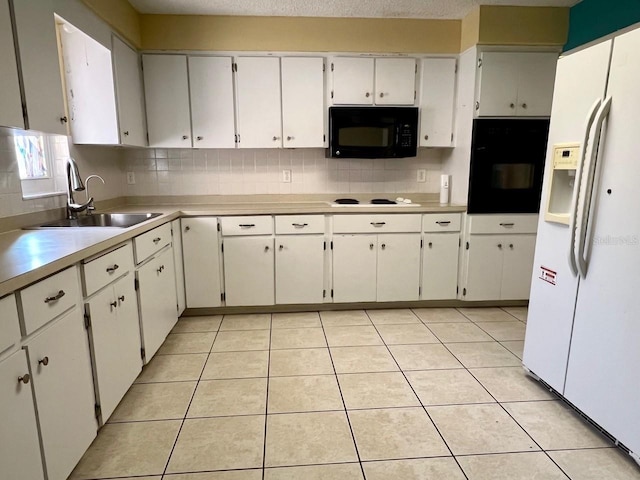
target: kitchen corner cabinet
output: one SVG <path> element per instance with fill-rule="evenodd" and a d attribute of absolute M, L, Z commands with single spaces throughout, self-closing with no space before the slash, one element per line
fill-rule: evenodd
<path fill-rule="evenodd" d="M 65 480 L 73 469 L 97 434 L 97 425 L 94 408 L 95 400 L 88 340 L 85 331 L 84 319 L 79 308 L 75 308 L 57 320 L 36 336 L 28 340 L 25 345 L 29 361 L 29 367 L 37 408 L 44 459 L 48 480 Z M 23 462 L 31 462 L 33 459 L 22 456 Z"/>
<path fill-rule="evenodd" d="M 551 107 L 555 77 L 555 72 L 558 54 L 554 52 L 482 52 L 478 62 L 478 79 L 476 111 L 476 116 L 549 116 L 551 112 Z"/>
<path fill-rule="evenodd" d="M 147 54 L 142 56 L 148 133 L 150 147 L 181 148 L 188 148 L 192 147 L 191 134 L 191 122 L 189 100 L 189 89 L 187 69 L 187 57 L 183 55 L 173 55 Z"/>
<path fill-rule="evenodd" d="M 184 286 L 186 293 L 186 308 L 221 307 L 220 248 L 218 233 L 218 219 L 214 217 L 193 217 L 191 218 L 181 218 L 181 225 L 182 255 L 184 266 Z"/>
<path fill-rule="evenodd" d="M 21 97 L 14 41 L 8 0 L 2 0 L 0 3 L 0 65 L 2 65 L 0 72 L 0 84 L 2 87 L 0 90 L 0 125 L 24 129 L 25 127 L 22 109 Z"/>
<path fill-rule="evenodd" d="M 217 57 L 189 56 L 188 62 L 193 144 L 195 148 L 235 148 L 235 143 L 232 62 L 231 57 Z"/>
<path fill-rule="evenodd" d="M 65 110 L 57 44 L 53 0 L 42 0 L 34 1 L 12 0 L 15 17 L 15 26 L 24 91 L 26 129 L 53 134 L 67 135 L 67 118 Z"/>
<path fill-rule="evenodd" d="M 60 23 L 58 27 L 60 40 L 70 129 L 72 139 L 74 144 L 115 145 L 120 143 L 118 125 L 111 51 L 68 23 Z"/>
<path fill-rule="evenodd" d="M 325 143 L 325 93 L 324 70 L 324 59 L 319 57 L 315 58 L 301 57 L 282 57 L 281 62 L 282 104 L 282 121 L 283 147 L 288 148 L 322 148 Z"/>
<path fill-rule="evenodd" d="M 235 61 L 236 65 L 236 102 L 238 144 L 238 148 L 282 148 L 281 93 L 280 68 L 280 58 L 274 57 L 236 57 Z"/>
<path fill-rule="evenodd" d="M 454 106 L 456 78 L 456 58 L 430 58 L 422 60 L 420 98 L 419 102 L 420 112 L 420 126 L 419 147 L 453 147 Z"/>
<path fill-rule="evenodd" d="M 122 145 L 139 146 L 146 146 L 146 136 L 142 76 L 140 58 L 137 52 L 113 34 L 112 39 L 113 71 L 117 100 L 118 121 L 119 129 L 119 140 Z"/>

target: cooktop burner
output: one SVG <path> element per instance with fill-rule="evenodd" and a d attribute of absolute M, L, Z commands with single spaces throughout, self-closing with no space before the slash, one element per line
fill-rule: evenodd
<path fill-rule="evenodd" d="M 394 200 L 382 198 L 361 202 L 359 200 L 351 198 L 338 198 L 330 206 L 339 207 L 418 207 L 421 205 L 413 203 L 409 200 L 402 199 Z"/>
<path fill-rule="evenodd" d="M 357 204 L 361 203 L 356 199 L 346 198 L 339 198 L 341 199 L 336 199 L 334 203 L 338 204 L 347 205 L 353 204 Z"/>
<path fill-rule="evenodd" d="M 372 204 L 378 205 L 379 204 L 396 204 L 397 202 L 393 200 L 387 199 L 373 199 L 369 202 Z"/>

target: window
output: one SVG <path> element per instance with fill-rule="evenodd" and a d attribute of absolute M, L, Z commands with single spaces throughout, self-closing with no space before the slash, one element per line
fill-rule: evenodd
<path fill-rule="evenodd" d="M 20 176 L 23 198 L 33 198 L 64 194 L 66 190 L 65 170 L 66 162 L 69 156 L 68 140 L 66 136 L 50 135 L 24 131 L 15 131 L 14 136 L 14 148 Z"/>

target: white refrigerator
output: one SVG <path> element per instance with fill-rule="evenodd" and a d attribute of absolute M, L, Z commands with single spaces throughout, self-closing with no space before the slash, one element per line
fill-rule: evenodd
<path fill-rule="evenodd" d="M 552 387 L 630 450 L 636 461 L 640 452 L 640 28 L 562 58 L 558 62 L 549 137 L 523 361 L 525 367 Z M 576 171 L 561 171 L 558 162 L 564 155 L 577 157 Z M 564 203 L 567 212 L 556 211 Z M 555 215 L 548 215 L 555 203 Z"/>

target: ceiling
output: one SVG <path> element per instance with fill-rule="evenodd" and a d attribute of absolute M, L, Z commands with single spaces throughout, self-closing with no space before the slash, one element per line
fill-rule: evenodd
<path fill-rule="evenodd" d="M 138 12 L 148 14 L 215 15 L 279 16 L 332 17 L 387 18 L 411 18 L 456 19 L 462 18 L 476 5 L 550 6 L 561 7 L 569 7 L 575 5 L 580 0 L 358 0 L 212 0 L 128 0 Z"/>

